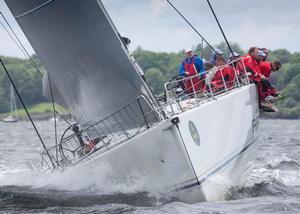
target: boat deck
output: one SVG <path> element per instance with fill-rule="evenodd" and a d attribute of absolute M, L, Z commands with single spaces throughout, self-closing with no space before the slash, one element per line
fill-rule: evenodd
<path fill-rule="evenodd" d="M 222 84 L 217 87 L 212 87 L 208 79 L 200 80 L 205 82 L 206 87 L 196 91 L 192 80 L 195 76 L 172 81 L 165 83 L 165 94 L 164 99 L 159 101 L 160 107 L 144 108 L 146 106 L 152 106 L 145 96 L 140 96 L 125 106 L 114 113 L 103 119 L 98 121 L 92 121 L 88 124 L 79 125 L 75 124 L 67 128 L 57 146 L 54 146 L 41 154 L 41 160 L 32 160 L 31 166 L 37 170 L 53 168 L 53 164 L 49 160 L 46 153 L 49 153 L 54 164 L 58 168 L 76 164 L 83 161 L 104 153 L 125 142 L 159 123 L 159 122 L 195 108 L 204 104 L 220 98 L 250 84 L 246 72 L 241 72 L 246 75 L 239 75 L 234 68 L 235 76 L 233 82 L 226 82 L 222 76 Z M 182 84 L 186 81 L 190 81 L 193 88 L 193 92 L 189 93 L 181 88 Z M 142 117 L 139 117 L 137 113 L 132 109 L 140 109 Z M 214 71 L 221 68 L 214 68 L 206 73 L 207 76 Z M 74 126 L 78 126 L 78 131 L 74 132 Z M 232 66 L 235 61 L 230 64 L 224 66 Z"/>

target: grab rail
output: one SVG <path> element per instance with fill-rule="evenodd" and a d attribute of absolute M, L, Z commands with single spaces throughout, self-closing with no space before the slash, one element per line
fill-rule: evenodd
<path fill-rule="evenodd" d="M 75 164 L 87 158 L 95 153 L 99 153 L 100 151 L 105 152 L 126 141 L 132 138 L 155 125 L 160 121 L 164 119 L 159 110 L 153 108 L 149 103 L 145 96 L 141 95 L 134 100 L 110 115 L 100 121 L 94 122 L 91 125 L 83 124 L 80 129 L 78 124 L 72 125 L 78 127 L 78 131 L 74 132 L 70 125 L 63 134 L 61 139 L 57 146 L 54 146 L 41 153 L 41 160 L 31 160 L 31 167 L 39 170 L 44 169 L 53 169 L 46 159 L 46 155 L 48 152 L 56 164 L 56 168 L 64 167 L 70 165 Z M 58 151 L 58 156 L 56 159 L 56 151 Z M 72 132 L 72 134 L 68 135 L 66 134 Z"/>
<path fill-rule="evenodd" d="M 238 59 L 223 66 L 213 68 L 205 73 L 206 77 L 195 83 L 191 80 L 200 75 L 196 75 L 178 80 L 167 82 L 165 85 L 166 102 L 162 103 L 159 108 L 153 107 L 143 95 L 139 96 L 131 102 L 105 118 L 90 124 L 85 124 L 81 125 L 81 129 L 67 136 L 67 133 L 72 131 L 72 126 L 68 127 L 62 136 L 60 141 L 57 146 L 52 147 L 41 154 L 41 160 L 32 160 L 31 167 L 39 170 L 48 169 L 53 169 L 52 165 L 48 163 L 48 159 L 44 157 L 49 153 L 55 163 L 55 168 L 61 168 L 81 162 L 82 160 L 91 158 L 95 154 L 101 154 L 125 142 L 134 137 L 165 119 L 171 117 L 188 109 L 198 106 L 203 102 L 207 102 L 229 93 L 234 89 L 250 84 L 244 64 Z M 225 67 L 236 65 L 238 62 L 241 67 L 238 74 L 237 68 L 233 67 L 234 77 L 232 81 L 226 81 L 222 72 Z M 212 85 L 213 76 L 217 71 L 221 71 L 221 82 L 218 86 Z M 192 91 L 184 90 L 180 87 L 185 81 L 190 81 L 192 87 Z M 197 84 L 202 84 L 201 88 L 196 91 Z M 179 87 L 182 91 L 175 93 Z M 56 158 L 56 151 L 58 151 L 59 156 Z"/>
<path fill-rule="evenodd" d="M 216 99 L 216 96 L 224 95 L 228 93 L 232 90 L 250 84 L 245 66 L 243 61 L 239 58 L 219 67 L 215 67 L 205 72 L 201 79 L 198 73 L 192 76 L 181 78 L 178 80 L 173 80 L 168 82 L 164 84 L 165 92 L 165 100 L 167 104 L 171 110 L 171 115 L 175 115 L 174 106 L 175 105 L 182 109 L 181 103 L 185 100 L 190 99 L 195 99 L 195 106 L 198 106 L 202 101 L 206 101 L 210 99 Z M 234 80 L 230 81 L 225 80 L 224 73 L 223 74 L 225 66 L 232 69 L 234 76 Z M 214 75 L 219 71 L 221 75 L 221 82 L 215 86 L 213 83 Z M 189 83 L 190 87 L 186 88 L 185 83 Z M 195 78 L 198 78 L 198 80 L 194 81 Z"/>

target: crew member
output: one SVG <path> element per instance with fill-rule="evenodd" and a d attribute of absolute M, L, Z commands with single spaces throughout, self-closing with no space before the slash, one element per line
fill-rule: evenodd
<path fill-rule="evenodd" d="M 197 92 L 204 87 L 204 81 L 203 81 L 205 73 L 204 71 L 203 62 L 201 58 L 196 55 L 194 55 L 191 49 L 187 48 L 185 51 L 185 58 L 181 64 L 180 67 L 180 76 L 185 77 L 192 77 L 187 79 L 184 82 L 185 92 L 186 90 L 188 94 L 193 94 L 195 90 L 195 92 Z"/>
<path fill-rule="evenodd" d="M 244 74 L 243 73 L 243 64 L 245 67 L 245 69 L 248 74 L 249 80 L 254 82 L 257 86 L 259 101 L 259 107 L 260 105 L 263 100 L 262 88 L 261 81 L 262 76 L 260 72 L 259 64 L 261 60 L 260 56 L 259 55 L 259 49 L 256 47 L 251 47 L 246 55 L 241 58 L 241 62 L 239 63 L 240 73 Z M 261 50 L 260 54 L 264 54 Z"/>
<path fill-rule="evenodd" d="M 248 54 L 242 57 L 242 60 L 239 66 L 241 69 L 241 63 L 244 63 L 246 71 L 249 73 L 249 80 L 253 81 L 256 84 L 258 93 L 259 103 L 259 107 L 264 111 L 273 112 L 277 110 L 273 108 L 271 104 L 267 105 L 262 105 L 262 102 L 265 101 L 266 93 L 266 91 L 264 91 L 267 87 L 267 83 L 266 79 L 268 79 L 263 75 L 261 74 L 260 69 L 260 63 L 266 55 L 262 50 L 260 50 L 256 47 L 251 47 L 249 50 Z"/>
<path fill-rule="evenodd" d="M 279 61 L 275 61 L 273 62 L 261 62 L 259 66 L 260 68 L 260 72 L 262 75 L 262 91 L 264 94 L 264 98 L 268 96 L 272 96 L 275 97 L 279 95 L 277 92 L 276 88 L 273 86 L 271 84 L 268 79 L 270 76 L 271 72 L 274 72 L 280 69 L 281 68 L 281 64 Z M 269 99 L 271 98 L 273 97 L 269 97 Z"/>
<path fill-rule="evenodd" d="M 235 75 L 234 77 L 234 72 L 232 68 L 230 66 L 226 65 L 226 62 L 223 56 L 218 56 L 216 60 L 216 66 L 218 67 L 217 72 L 216 72 L 212 81 L 212 88 L 219 89 L 225 87 L 225 83 L 227 88 L 231 88 L 233 86 Z"/>
<path fill-rule="evenodd" d="M 240 54 L 236 52 L 232 52 L 234 53 L 230 53 L 229 58 L 227 62 L 231 68 L 237 72 L 237 75 L 239 75 L 238 64 L 238 59 L 240 58 Z"/>
<path fill-rule="evenodd" d="M 219 56 L 223 56 L 223 51 L 219 49 L 215 49 L 212 57 L 210 60 L 210 62 L 211 64 L 216 65 L 216 60 Z"/>
<path fill-rule="evenodd" d="M 82 147 L 86 145 L 85 144 L 82 136 L 82 131 L 81 133 L 79 126 L 77 124 L 73 124 L 75 125 L 72 125 L 72 131 L 75 133 L 78 140 L 78 141 Z"/>
<path fill-rule="evenodd" d="M 269 52 L 270 51 L 266 48 L 260 48 L 259 50 L 263 51 L 265 55 L 262 59 L 263 62 L 267 60 Z"/>
<path fill-rule="evenodd" d="M 250 80 L 256 82 L 254 83 L 260 82 L 261 78 L 261 76 L 259 66 L 260 59 L 258 53 L 258 48 L 256 47 L 251 47 L 246 55 L 241 58 L 241 62 L 239 63 L 239 67 L 241 70 L 242 68 L 241 73 L 243 73 L 243 66 L 244 64 L 247 73 L 249 73 L 249 78 Z"/>
<path fill-rule="evenodd" d="M 273 72 L 274 72 L 280 69 L 281 67 L 281 63 L 279 61 L 275 61 L 273 62 L 261 62 L 259 66 L 260 70 L 260 73 L 266 77 L 267 78 L 269 78 L 272 71 Z"/>

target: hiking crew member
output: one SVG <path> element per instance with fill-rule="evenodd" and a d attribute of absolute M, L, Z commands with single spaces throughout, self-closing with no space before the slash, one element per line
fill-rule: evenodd
<path fill-rule="evenodd" d="M 241 60 L 240 64 L 243 62 L 245 66 L 246 72 L 250 73 L 249 74 L 249 79 L 252 81 L 256 82 L 260 82 L 261 78 L 260 70 L 259 67 L 259 63 L 258 48 L 256 47 L 251 47 L 246 55 L 241 58 Z M 240 69 L 241 68 L 244 66 L 240 65 Z M 240 72 L 243 72 L 243 68 L 242 71 Z"/>
<path fill-rule="evenodd" d="M 195 92 L 197 92 L 204 87 L 204 81 L 200 81 L 204 79 L 205 74 L 202 59 L 196 55 L 193 55 L 193 54 L 192 50 L 188 48 L 188 49 L 185 50 L 185 58 L 183 62 L 181 63 L 180 68 L 180 76 L 185 77 L 190 77 L 195 76 L 195 77 L 185 80 L 184 82 L 185 92 L 186 90 L 188 94 L 193 94 L 195 90 Z"/>
<path fill-rule="evenodd" d="M 260 55 L 266 55 L 256 47 L 251 47 L 246 55 L 242 57 L 239 67 L 241 68 L 243 67 L 241 63 L 244 63 L 246 71 L 249 75 L 249 80 L 254 82 L 257 86 L 259 101 L 259 106 L 264 99 L 264 97 L 262 91 L 262 81 L 261 83 L 262 78 L 266 78 L 262 75 L 261 76 L 259 64 L 260 64 Z M 241 69 L 241 72 L 243 72 L 243 69 Z"/>
<path fill-rule="evenodd" d="M 273 72 L 278 70 L 281 68 L 281 64 L 279 61 L 269 62 L 263 62 L 265 61 L 261 62 L 259 66 L 262 77 L 266 77 L 263 79 L 262 80 L 263 84 L 262 85 L 262 90 L 264 94 L 264 97 L 271 96 L 277 96 L 278 94 L 276 88 L 273 86 L 271 84 L 268 79 L 269 78 L 272 71 L 274 71 Z"/>
<path fill-rule="evenodd" d="M 274 71 L 272 72 L 279 70 L 281 67 L 281 63 L 279 61 L 275 61 L 273 62 L 261 62 L 259 66 L 260 68 L 260 73 L 266 77 L 267 78 L 269 78 L 272 71 Z"/>

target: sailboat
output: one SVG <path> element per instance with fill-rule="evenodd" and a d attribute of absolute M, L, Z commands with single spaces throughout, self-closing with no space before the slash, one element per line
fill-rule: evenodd
<path fill-rule="evenodd" d="M 18 122 L 18 118 L 16 102 L 13 86 L 11 84 L 10 89 L 10 115 L 9 115 L 2 120 L 4 122 Z"/>
<path fill-rule="evenodd" d="M 238 76 L 236 70 L 234 82 L 228 86 L 223 77 L 223 87 L 216 90 L 211 88 L 202 92 L 193 90 L 193 94 L 177 93 L 181 81 L 191 81 L 191 79 L 175 80 L 165 84 L 165 99 L 161 101 L 154 96 L 141 74 L 141 69 L 128 51 L 123 38 L 113 23 L 100 0 L 62 0 L 58 1 L 50 0 L 37 1 L 33 0 L 4 0 L 47 70 L 43 80 L 44 96 L 49 97 L 52 88 L 56 102 L 69 110 L 76 122 L 66 129 L 57 145 L 47 149 L 41 154 L 42 160 L 33 161 L 32 166 L 40 170 L 53 170 L 60 168 L 66 171 L 70 168 L 80 171 L 97 172 L 101 164 L 108 164 L 119 182 L 131 182 L 133 177 L 138 175 L 148 181 L 144 184 L 150 189 L 155 186 L 165 193 L 173 194 L 186 201 L 208 201 L 221 199 L 226 192 L 227 182 L 233 185 L 240 182 L 249 165 L 249 161 L 255 154 L 255 146 L 258 138 L 259 114 L 256 85 L 250 83 L 246 76 Z M 51 77 L 51 88 L 49 83 L 48 77 Z"/>

